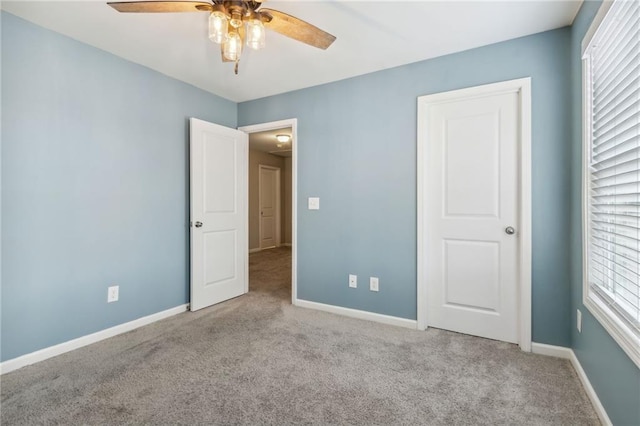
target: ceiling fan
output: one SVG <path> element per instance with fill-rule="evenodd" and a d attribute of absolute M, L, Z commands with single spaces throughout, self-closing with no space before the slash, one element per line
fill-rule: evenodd
<path fill-rule="evenodd" d="M 296 40 L 321 49 L 326 49 L 332 44 L 336 37 L 302 20 L 277 10 L 261 8 L 262 0 L 242 1 L 212 0 L 212 2 L 194 1 L 147 1 L 113 2 L 106 3 L 119 12 L 130 13 L 163 13 L 186 12 L 209 12 L 209 40 L 221 45 L 222 62 L 235 62 L 234 74 L 238 74 L 238 64 L 244 44 L 253 49 L 257 50 L 265 47 L 265 28 L 269 29 Z"/>

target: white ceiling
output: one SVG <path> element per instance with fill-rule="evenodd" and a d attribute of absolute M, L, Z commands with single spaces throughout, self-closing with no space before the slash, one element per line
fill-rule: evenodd
<path fill-rule="evenodd" d="M 251 133 L 249 135 L 249 149 L 265 152 L 284 157 L 291 157 L 292 152 L 291 149 L 292 142 L 285 143 L 281 143 L 276 140 L 276 135 L 284 134 L 291 136 L 293 130 L 289 127 L 287 128 Z"/>
<path fill-rule="evenodd" d="M 241 59 L 239 76 L 233 74 L 233 64 L 221 62 L 219 47 L 207 39 L 207 13 L 145 14 L 120 14 L 102 2 L 91 1 L 57 2 L 1 1 L 2 9 L 38 24 L 236 102 L 254 99 L 351 77 L 565 26 L 571 24 L 583 0 L 437 1 L 310 1 L 270 0 L 265 7 L 279 10 L 303 19 L 335 35 L 337 39 L 327 51 L 317 49 L 268 31 L 266 48 L 259 51 L 245 50 Z"/>

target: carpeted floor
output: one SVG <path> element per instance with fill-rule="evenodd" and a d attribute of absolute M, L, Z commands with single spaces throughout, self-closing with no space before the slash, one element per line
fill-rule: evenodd
<path fill-rule="evenodd" d="M 400 425 L 429 424 L 536 424 L 581 425 L 598 424 L 597 417 L 569 361 L 524 353 L 514 345 L 433 329 L 422 333 L 290 306 L 290 251 L 284 247 L 250 255 L 250 294 L 195 313 L 188 312 L 5 375 L 1 377 L 1 422 L 8 425 L 23 424 L 335 424 Z"/>

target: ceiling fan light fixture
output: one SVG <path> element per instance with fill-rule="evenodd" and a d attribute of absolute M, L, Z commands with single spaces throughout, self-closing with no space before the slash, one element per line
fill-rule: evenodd
<path fill-rule="evenodd" d="M 243 42 L 240 36 L 236 30 L 231 30 L 228 34 L 226 39 L 223 45 L 223 54 L 225 58 L 230 61 L 238 61 L 240 57 L 242 52 Z"/>
<path fill-rule="evenodd" d="M 209 17 L 209 39 L 213 42 L 219 44 L 223 43 L 227 37 L 228 31 L 228 20 L 227 16 L 224 12 L 214 10 Z"/>
<path fill-rule="evenodd" d="M 290 141 L 291 140 L 291 136 L 290 135 L 282 134 L 277 134 L 276 137 L 277 141 L 281 143 L 286 143 Z"/>
<path fill-rule="evenodd" d="M 335 41 L 336 37 L 298 18 L 276 10 L 261 8 L 263 0 L 198 0 L 194 1 L 180 0 L 127 0 L 106 3 L 111 7 L 119 12 L 126 13 L 163 13 L 186 12 L 208 12 L 208 36 L 211 41 L 221 45 L 223 62 L 235 62 L 234 71 L 238 75 L 238 65 L 245 41 L 249 48 L 257 50 L 265 47 L 265 38 L 266 28 L 298 41 L 317 48 L 325 50 Z M 290 141 L 290 136 L 283 135 L 286 139 L 285 143 Z"/>
<path fill-rule="evenodd" d="M 251 19 L 246 22 L 246 42 L 247 46 L 255 50 L 261 49 L 265 47 L 265 27 L 260 19 Z"/>
<path fill-rule="evenodd" d="M 242 14 L 240 11 L 232 9 L 231 11 L 231 15 L 230 24 L 233 28 L 239 28 L 242 24 Z"/>

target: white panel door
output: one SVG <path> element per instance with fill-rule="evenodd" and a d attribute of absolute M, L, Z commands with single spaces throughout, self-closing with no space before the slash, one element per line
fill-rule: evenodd
<path fill-rule="evenodd" d="M 505 92 L 433 104 L 429 107 L 427 127 L 428 134 L 425 206 L 426 218 L 427 325 L 438 328 L 514 343 L 518 342 L 518 197 L 519 96 L 517 92 Z"/>
<path fill-rule="evenodd" d="M 192 118 L 190 122 L 191 224 L 191 295 L 190 310 L 197 310 L 243 294 L 248 291 L 247 262 L 248 245 L 247 236 L 247 190 L 248 135 L 243 132 Z"/>
<path fill-rule="evenodd" d="M 279 245 L 279 209 L 280 199 L 279 195 L 280 191 L 279 175 L 280 169 L 278 168 L 260 165 L 259 168 L 259 198 L 260 220 L 260 248 L 270 248 Z"/>

